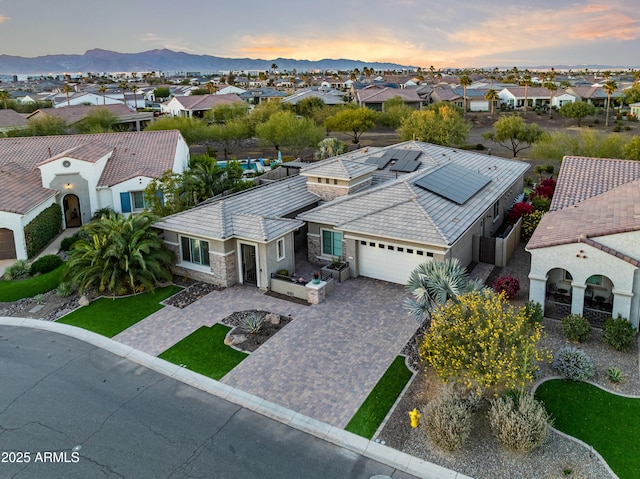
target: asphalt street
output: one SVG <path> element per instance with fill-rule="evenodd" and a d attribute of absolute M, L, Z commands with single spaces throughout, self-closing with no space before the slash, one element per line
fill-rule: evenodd
<path fill-rule="evenodd" d="M 399 479 L 413 478 L 407 474 L 282 424 L 76 339 L 51 332 L 22 327 L 0 326 L 0 478 L 56 479 L 91 478 L 229 478 L 233 479 L 344 478 L 368 479 L 376 475 L 384 475 Z"/>

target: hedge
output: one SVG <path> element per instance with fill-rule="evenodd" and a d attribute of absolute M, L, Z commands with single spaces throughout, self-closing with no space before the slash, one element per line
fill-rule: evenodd
<path fill-rule="evenodd" d="M 57 204 L 52 204 L 32 220 L 24 229 L 27 253 L 28 257 L 31 258 L 36 255 L 54 238 L 58 235 L 61 230 L 62 224 L 62 208 Z"/>

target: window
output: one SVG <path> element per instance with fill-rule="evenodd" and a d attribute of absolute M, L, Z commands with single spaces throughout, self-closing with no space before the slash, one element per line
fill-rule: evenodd
<path fill-rule="evenodd" d="M 586 284 L 594 285 L 599 286 L 602 284 L 602 275 L 592 275 L 586 280 Z"/>
<path fill-rule="evenodd" d="M 365 241 L 360 241 L 360 244 L 366 246 L 367 242 Z"/>
<path fill-rule="evenodd" d="M 413 249 L 409 249 L 409 248 L 405 251 L 409 254 L 413 254 L 414 250 Z"/>
<path fill-rule="evenodd" d="M 404 252 L 404 248 L 402 247 L 397 247 L 397 251 L 400 252 Z"/>
<path fill-rule="evenodd" d="M 181 255 L 182 261 L 202 265 L 210 265 L 209 254 L 209 242 L 187 237 L 181 237 Z"/>
<path fill-rule="evenodd" d="M 329 178 L 325 178 L 325 183 L 327 184 L 331 183 L 330 182 Z"/>
<path fill-rule="evenodd" d="M 337 185 L 338 184 L 338 180 L 336 179 L 334 179 L 333 182 L 334 185 Z"/>
<path fill-rule="evenodd" d="M 493 207 L 493 219 L 495 222 L 498 218 L 500 213 L 499 208 L 499 201 L 495 203 Z"/>
<path fill-rule="evenodd" d="M 390 245 L 387 245 L 387 249 L 390 250 L 394 250 L 394 246 Z"/>
<path fill-rule="evenodd" d="M 370 242 L 369 245 L 371 247 L 375 247 L 375 243 L 374 242 Z"/>
<path fill-rule="evenodd" d="M 417 255 L 422 256 L 424 255 L 424 252 L 422 250 L 418 250 L 416 251 Z"/>
<path fill-rule="evenodd" d="M 432 257 L 434 256 L 432 252 L 427 252 L 427 257 Z"/>
<path fill-rule="evenodd" d="M 342 249 L 342 233 L 328 230 L 322 230 L 322 251 L 323 255 L 334 256 L 342 257 L 343 252 Z"/>
<path fill-rule="evenodd" d="M 384 249 L 385 247 L 385 245 L 383 244 L 378 244 L 378 246 L 379 248 Z"/>
<path fill-rule="evenodd" d="M 321 179 L 319 176 L 317 179 L 317 183 L 321 183 Z"/>
<path fill-rule="evenodd" d="M 568 271 L 564 270 L 563 273 L 563 277 L 564 281 L 568 282 L 572 282 L 573 279 L 571 274 Z"/>
<path fill-rule="evenodd" d="M 142 191 L 134 191 L 136 192 L 131 192 L 131 201 L 134 210 L 140 210 L 145 208 L 146 206 L 144 196 L 144 192 Z"/>
<path fill-rule="evenodd" d="M 277 261 L 282 261 L 285 257 L 285 242 L 284 238 L 279 238 L 276 243 L 277 255 Z"/>

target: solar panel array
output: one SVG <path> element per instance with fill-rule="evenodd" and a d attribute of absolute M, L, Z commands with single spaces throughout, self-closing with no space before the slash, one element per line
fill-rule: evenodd
<path fill-rule="evenodd" d="M 491 182 L 491 178 L 487 177 L 469 169 L 453 163 L 449 163 L 415 182 L 416 185 L 424 189 L 456 203 L 462 205 L 488 184 Z"/>
<path fill-rule="evenodd" d="M 418 159 L 421 153 L 420 151 L 413 150 L 391 149 L 385 152 L 382 157 L 372 158 L 367 159 L 365 163 L 375 164 L 378 169 L 384 169 L 390 162 L 395 161 L 395 162 L 389 171 L 405 172 L 407 173 L 415 171 L 419 167 L 420 163 Z"/>

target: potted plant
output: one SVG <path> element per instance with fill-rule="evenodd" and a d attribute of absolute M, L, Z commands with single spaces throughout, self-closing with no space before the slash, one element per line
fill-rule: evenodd
<path fill-rule="evenodd" d="M 330 275 L 339 282 L 343 282 L 350 277 L 349 266 L 348 262 L 343 262 L 339 256 L 334 256 L 331 263 L 323 267 L 322 271 Z"/>
<path fill-rule="evenodd" d="M 313 277 L 312 282 L 314 284 L 319 284 L 321 281 L 321 276 L 320 272 L 317 271 L 313 273 Z"/>

